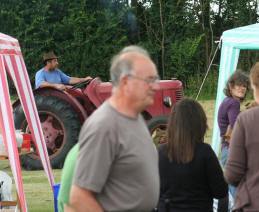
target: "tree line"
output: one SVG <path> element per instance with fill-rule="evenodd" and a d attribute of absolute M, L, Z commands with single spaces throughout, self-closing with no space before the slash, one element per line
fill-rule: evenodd
<path fill-rule="evenodd" d="M 36 71 L 42 67 L 42 53 L 52 49 L 59 56 L 60 66 L 67 74 L 75 76 L 98 76 L 104 81 L 109 80 L 109 66 L 111 57 L 123 47 L 130 44 L 136 44 L 145 47 L 150 53 L 158 68 L 161 78 L 166 79 L 175 77 L 187 83 L 189 78 L 195 75 L 203 75 L 211 61 L 212 57 L 217 45 L 215 41 L 219 40 L 224 30 L 255 23 L 258 21 L 258 9 L 257 0 L 244 1 L 239 0 L 130 0 L 23 0 L 0 0 L 0 32 L 13 36 L 19 40 L 30 77 L 33 83 Z M 250 52 L 241 53 L 240 66 L 244 68 L 251 66 L 258 53 Z M 219 53 L 214 63 L 219 64 Z"/>

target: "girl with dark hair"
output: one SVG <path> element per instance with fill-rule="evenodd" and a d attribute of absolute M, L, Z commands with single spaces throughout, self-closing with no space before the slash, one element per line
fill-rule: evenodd
<path fill-rule="evenodd" d="M 240 112 L 240 104 L 245 98 L 247 91 L 249 87 L 249 79 L 244 73 L 239 70 L 232 74 L 228 80 L 225 87 L 224 92 L 226 97 L 221 104 L 218 111 L 218 125 L 220 130 L 221 142 L 221 164 L 224 168 L 228 157 L 229 147 L 229 142 L 233 127 L 238 115 Z M 218 207 L 223 211 L 228 211 L 228 203 L 229 201 L 227 196 L 225 199 L 220 199 Z M 229 185 L 229 191 L 234 199 L 235 193 L 235 187 Z"/>
<path fill-rule="evenodd" d="M 158 207 L 158 211 L 189 212 L 209 212 L 213 210 L 213 198 L 222 198 L 227 195 L 227 185 L 224 180 L 222 170 L 217 158 L 210 145 L 204 143 L 204 138 L 207 128 L 207 119 L 204 111 L 200 104 L 197 101 L 189 99 L 184 99 L 175 104 L 169 119 L 167 134 L 168 143 L 164 144 L 159 147 L 159 167 L 161 188 L 160 189 L 160 197 Z"/>
<path fill-rule="evenodd" d="M 226 97 L 221 104 L 218 111 L 218 124 L 220 131 L 221 140 L 222 144 L 221 149 L 221 162 L 223 167 L 224 167 L 227 159 L 230 136 L 235 122 L 237 117 L 240 112 L 240 102 L 242 102 L 245 98 L 247 91 L 249 87 L 249 79 L 244 73 L 240 71 L 236 71 L 229 79 L 226 84 L 226 86 L 224 90 Z"/>

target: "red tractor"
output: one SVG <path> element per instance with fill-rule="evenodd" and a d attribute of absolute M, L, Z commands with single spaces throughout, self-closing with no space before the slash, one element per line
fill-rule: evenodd
<path fill-rule="evenodd" d="M 112 85 L 110 82 L 102 82 L 97 78 L 92 80 L 77 84 L 65 91 L 58 90 L 53 88 L 42 88 L 34 90 L 35 99 L 42 127 L 51 162 L 52 168 L 62 168 L 67 153 L 78 140 L 80 129 L 85 120 L 111 95 Z M 170 113 L 172 105 L 183 97 L 183 92 L 182 83 L 177 80 L 160 80 L 160 89 L 155 95 L 155 101 L 153 105 L 149 107 L 143 112 L 143 116 L 147 122 L 150 131 L 156 143 L 163 142 L 164 140 L 162 135 L 166 127 L 167 121 L 167 115 Z M 21 162 L 23 167 L 29 170 L 42 169 L 42 165 L 36 149 L 32 142 L 31 152 L 21 156 Z M 30 131 L 21 105 L 18 99 L 13 105 L 15 125 L 16 129 L 20 129 L 24 132 L 29 133 Z"/>

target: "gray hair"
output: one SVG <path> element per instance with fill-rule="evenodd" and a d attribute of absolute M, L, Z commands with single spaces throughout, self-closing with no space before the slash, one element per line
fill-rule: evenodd
<path fill-rule="evenodd" d="M 131 74 L 133 67 L 133 60 L 127 57 L 123 57 L 121 56 L 127 53 L 137 53 L 142 55 L 148 58 L 150 58 L 149 54 L 148 53 L 144 48 L 137 46 L 132 45 L 124 48 L 116 55 L 112 58 L 110 70 L 110 76 L 113 86 L 117 86 L 118 85 L 121 78 L 122 77 Z"/>

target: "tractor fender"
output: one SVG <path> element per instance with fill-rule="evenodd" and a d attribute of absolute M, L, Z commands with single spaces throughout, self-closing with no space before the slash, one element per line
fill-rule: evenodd
<path fill-rule="evenodd" d="M 84 108 L 83 107 L 77 99 L 67 92 L 53 88 L 47 87 L 43 87 L 45 88 L 40 88 L 33 90 L 34 97 L 35 95 L 46 96 L 51 96 L 56 97 L 65 101 L 72 107 L 77 114 L 80 121 L 82 123 L 87 119 L 88 115 Z M 17 107 L 20 103 L 20 98 L 13 103 L 13 109 Z"/>
<path fill-rule="evenodd" d="M 112 84 L 109 82 L 102 82 L 101 79 L 97 78 L 94 78 L 86 88 L 84 92 L 88 97 L 90 100 L 96 107 L 97 108 L 107 99 L 111 96 L 112 90 Z"/>

